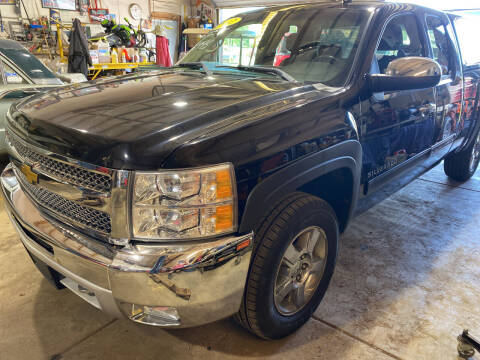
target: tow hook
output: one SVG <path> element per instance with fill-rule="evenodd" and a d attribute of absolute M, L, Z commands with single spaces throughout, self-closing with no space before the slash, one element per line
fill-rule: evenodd
<path fill-rule="evenodd" d="M 474 338 L 470 335 L 468 330 L 464 330 L 461 335 L 457 337 L 458 342 L 457 347 L 458 354 L 460 358 L 464 359 L 468 359 L 474 356 L 476 350 L 480 353 L 480 342 Z"/>

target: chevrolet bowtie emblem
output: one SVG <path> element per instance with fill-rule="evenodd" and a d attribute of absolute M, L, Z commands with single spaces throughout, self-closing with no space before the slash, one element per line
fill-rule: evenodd
<path fill-rule="evenodd" d="M 38 174 L 35 173 L 30 166 L 26 164 L 22 164 L 20 171 L 21 169 L 21 171 L 25 176 L 28 182 L 34 185 L 37 184 L 38 184 Z"/>

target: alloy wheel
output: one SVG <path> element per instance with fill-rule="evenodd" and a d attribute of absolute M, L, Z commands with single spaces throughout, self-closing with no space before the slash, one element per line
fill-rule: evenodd
<path fill-rule="evenodd" d="M 479 160 L 480 160 L 480 132 L 477 137 L 473 146 L 471 159 L 470 160 L 469 168 L 472 173 L 475 169 Z"/>
<path fill-rule="evenodd" d="M 288 247 L 284 254 L 279 267 L 275 281 L 274 294 L 274 300 L 277 310 L 283 315 L 290 316 L 295 314 L 306 306 L 313 296 L 323 276 L 328 250 L 326 233 L 321 227 L 313 226 L 305 229 L 296 235 Z"/>

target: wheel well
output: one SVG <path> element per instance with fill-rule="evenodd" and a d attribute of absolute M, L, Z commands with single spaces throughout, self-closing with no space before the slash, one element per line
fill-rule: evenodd
<path fill-rule="evenodd" d="M 335 212 L 339 223 L 340 231 L 343 232 L 347 226 L 350 210 L 352 204 L 353 190 L 353 173 L 347 168 L 341 168 L 328 173 L 305 184 L 297 190 L 323 199 L 328 202 Z"/>

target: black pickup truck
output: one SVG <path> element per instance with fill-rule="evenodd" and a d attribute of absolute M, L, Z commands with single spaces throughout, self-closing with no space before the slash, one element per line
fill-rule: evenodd
<path fill-rule="evenodd" d="M 479 68 L 462 57 L 456 24 L 461 18 L 415 5 L 356 1 L 350 3 L 328 2 L 268 8 L 239 15 L 218 26 L 172 69 L 74 85 L 34 96 L 12 106 L 7 116 L 7 141 L 11 162 L 3 172 L 1 184 L 8 212 L 24 246 L 40 271 L 59 288 L 65 286 L 99 309 L 141 323 L 172 328 L 196 326 L 234 315 L 240 324 L 261 338 L 274 339 L 291 334 L 308 320 L 324 296 L 335 268 L 339 236 L 356 211 L 378 200 L 377 194 L 392 191 L 444 160 L 446 175 L 461 182 L 470 178 L 478 167 L 480 150 L 478 112 Z"/>

